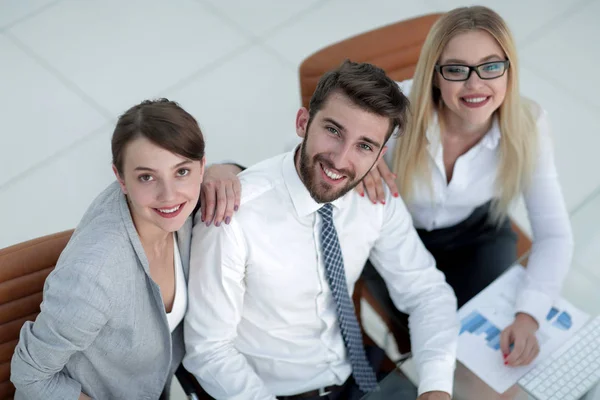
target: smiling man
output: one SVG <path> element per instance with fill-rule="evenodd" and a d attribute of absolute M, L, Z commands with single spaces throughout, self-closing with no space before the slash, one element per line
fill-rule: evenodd
<path fill-rule="evenodd" d="M 377 388 L 377 366 L 370 352 L 365 350 L 351 299 L 352 290 L 368 258 L 385 279 L 395 305 L 409 314 L 414 358 L 420 375 L 419 399 L 449 399 L 452 385 L 457 335 L 456 299 L 419 239 L 403 202 L 388 192 L 385 207 L 373 207 L 369 200 L 351 191 L 386 151 L 385 143 L 393 132 L 402 129 L 408 102 L 395 83 L 378 67 L 348 61 L 322 77 L 307 109 L 299 109 L 296 120 L 296 132 L 304 140 L 293 152 L 280 155 L 249 168 L 240 175 L 242 194 L 240 209 L 231 223 L 222 227 L 206 226 L 198 214 L 193 236 L 189 290 L 189 306 L 185 324 L 186 352 L 185 367 L 194 374 L 208 393 L 218 399 L 356 399 Z"/>

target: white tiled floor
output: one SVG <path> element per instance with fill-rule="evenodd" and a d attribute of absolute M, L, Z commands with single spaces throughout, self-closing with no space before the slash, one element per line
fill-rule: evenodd
<path fill-rule="evenodd" d="M 250 165 L 275 154 L 276 149 L 283 149 L 286 142 L 294 132 L 295 117 L 298 109 L 299 89 L 296 72 L 279 58 L 259 45 L 251 45 L 226 61 L 217 68 L 188 80 L 183 86 L 163 93 L 169 98 L 177 99 L 183 107 L 196 117 L 207 137 L 207 158 L 209 163 L 225 159 L 236 160 L 246 165 Z"/>
<path fill-rule="evenodd" d="M 394 21 L 470 3 L 459 0 L 304 0 L 169 0 L 0 0 L 0 120 L 2 124 L 0 154 L 0 247 L 75 226 L 90 201 L 111 180 L 109 139 L 115 118 L 128 107 L 148 97 L 167 96 L 178 101 L 197 117 L 206 135 L 209 160 L 233 159 L 248 164 L 278 153 L 293 134 L 294 115 L 299 104 L 298 65 L 307 55 L 335 41 Z M 600 185 L 600 159 L 595 152 L 600 146 L 600 125 L 595 117 L 600 113 L 600 76 L 597 68 L 600 62 L 600 0 L 481 0 L 485 4 L 499 11 L 508 21 L 518 42 L 521 59 L 522 91 L 547 108 L 554 128 L 557 163 L 568 207 L 572 210 Z M 526 225 L 525 214 L 519 208 L 514 215 Z"/>
<path fill-rule="evenodd" d="M 241 0 L 126 0 L 82 1 L 0 0 L 0 119 L 4 125 L 0 155 L 0 205 L 12 208 L 16 202 L 24 212 L 4 213 L 0 235 L 0 247 L 76 225 L 90 199 L 110 180 L 109 134 L 116 117 L 128 107 L 147 97 L 166 96 L 179 101 L 197 117 L 206 135 L 209 161 L 232 159 L 249 164 L 279 152 L 293 134 L 294 115 L 299 104 L 297 66 L 307 55 L 337 40 L 399 20 L 464 4 L 461 0 L 391 1 L 328 0 L 299 2 L 272 0 L 248 2 Z M 549 111 L 555 134 L 557 163 L 569 209 L 578 205 L 600 182 L 598 171 L 600 160 L 594 153 L 600 143 L 600 125 L 594 117 L 600 110 L 600 80 L 595 68 L 600 60 L 600 25 L 595 23 L 600 14 L 600 0 L 510 1 L 490 0 L 483 2 L 501 12 L 512 27 L 520 48 L 523 93 L 539 101 Z M 527 226 L 525 214 L 517 209 L 516 218 Z"/>

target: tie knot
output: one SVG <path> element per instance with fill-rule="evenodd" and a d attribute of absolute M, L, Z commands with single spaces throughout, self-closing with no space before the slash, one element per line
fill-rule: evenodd
<path fill-rule="evenodd" d="M 328 221 L 327 222 L 332 220 L 332 212 L 333 208 L 331 203 L 327 203 L 321 207 L 318 211 L 324 221 Z"/>

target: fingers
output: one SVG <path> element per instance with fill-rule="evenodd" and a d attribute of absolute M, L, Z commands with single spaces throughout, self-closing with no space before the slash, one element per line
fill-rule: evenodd
<path fill-rule="evenodd" d="M 507 365 L 514 366 L 521 365 L 516 363 L 517 361 L 521 362 L 522 358 L 527 350 L 527 337 L 524 335 L 515 335 L 513 348 L 509 355 L 505 360 Z"/>
<path fill-rule="evenodd" d="M 388 187 L 389 187 L 390 191 L 394 197 L 399 197 L 399 192 L 396 183 L 395 178 L 396 180 L 396 175 L 391 171 L 387 165 L 387 163 L 382 160 L 378 164 L 377 169 L 383 179 Z"/>
<path fill-rule="evenodd" d="M 362 182 L 363 182 L 365 189 L 365 193 L 369 199 L 370 199 L 373 204 L 376 204 L 377 200 L 376 194 L 375 183 L 372 176 L 371 177 L 371 172 L 364 177 Z"/>
<path fill-rule="evenodd" d="M 234 211 L 235 197 L 235 193 L 232 185 L 226 185 L 225 188 L 226 203 L 224 215 L 222 220 L 227 224 L 229 224 L 233 215 Z"/>
<path fill-rule="evenodd" d="M 241 193 L 242 191 L 240 182 L 239 177 L 238 179 L 236 175 L 236 179 L 233 182 L 234 200 L 233 209 L 235 212 L 238 211 L 241 201 Z"/>
<path fill-rule="evenodd" d="M 524 353 L 523 357 L 517 360 L 517 365 L 528 365 L 536 358 L 539 353 L 539 344 L 535 336 L 529 336 L 527 340 L 526 349 Z"/>
<path fill-rule="evenodd" d="M 202 219 L 208 227 L 213 222 L 215 226 L 219 226 L 223 222 L 229 224 L 235 211 L 239 209 L 241 201 L 241 186 L 239 178 L 233 172 L 229 171 L 230 166 L 224 165 L 211 167 L 205 174 L 201 192 L 201 201 Z M 239 168 L 235 167 L 239 171 Z"/>
<path fill-rule="evenodd" d="M 508 327 L 502 331 L 500 339 L 500 345 L 502 353 L 505 357 L 510 353 L 511 330 L 511 326 Z"/>
<path fill-rule="evenodd" d="M 375 186 L 374 184 L 375 189 L 376 201 L 382 204 L 385 204 L 385 192 L 382 177 L 377 168 L 374 168 L 370 173 L 373 179 Z"/>
<path fill-rule="evenodd" d="M 213 221 L 215 226 L 219 226 L 224 219 L 225 212 L 227 207 L 227 193 L 225 185 L 220 185 L 215 189 L 216 197 L 216 206 L 214 215 L 214 219 Z"/>
<path fill-rule="evenodd" d="M 216 186 L 214 182 L 206 182 L 202 184 L 202 193 L 204 196 L 204 201 L 201 206 L 204 211 L 203 215 L 206 226 L 210 226 L 214 218 L 216 205 Z"/>
<path fill-rule="evenodd" d="M 376 169 L 372 169 L 363 179 L 366 194 L 373 204 L 382 203 L 380 204 L 385 204 L 385 195 L 382 178 L 378 171 Z"/>
<path fill-rule="evenodd" d="M 364 197 L 365 191 L 365 187 L 363 181 L 362 181 L 358 183 L 354 189 L 360 196 Z"/>

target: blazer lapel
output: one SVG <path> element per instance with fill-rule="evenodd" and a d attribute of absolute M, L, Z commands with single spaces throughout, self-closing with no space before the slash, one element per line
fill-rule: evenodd
<path fill-rule="evenodd" d="M 189 266 L 191 246 L 192 227 L 193 223 L 192 221 L 192 217 L 188 217 L 183 226 L 177 232 L 177 240 L 182 263 L 184 275 L 187 283 L 189 273 Z"/>
<path fill-rule="evenodd" d="M 121 218 L 130 241 L 138 258 L 140 261 L 144 270 L 149 277 L 150 275 L 149 266 L 149 262 L 146 255 L 142 245 L 138 234 L 133 222 L 129 208 L 127 202 L 126 196 L 121 193 L 119 200 L 120 206 Z"/>

